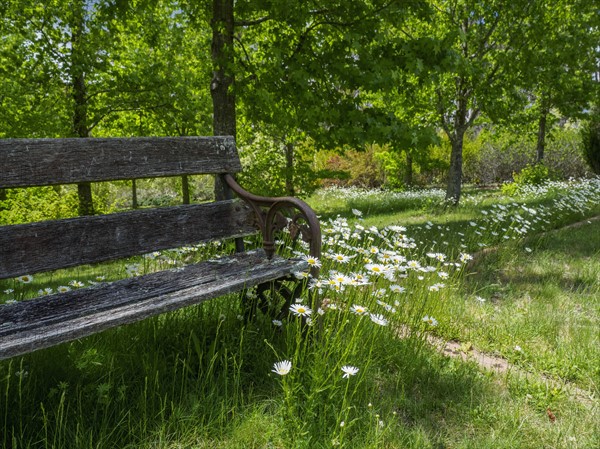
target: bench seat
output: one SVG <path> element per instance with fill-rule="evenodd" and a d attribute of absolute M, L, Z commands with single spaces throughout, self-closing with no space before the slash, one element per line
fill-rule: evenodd
<path fill-rule="evenodd" d="M 153 273 L 79 290 L 37 298 L 12 304 L 0 305 L 0 359 L 12 357 L 60 343 L 84 337 L 110 328 L 140 320 L 157 314 L 174 310 L 233 292 L 291 275 L 295 272 L 307 269 L 307 263 L 299 259 L 286 259 L 276 256 L 269 260 L 262 249 L 209 260 L 181 268 Z"/>

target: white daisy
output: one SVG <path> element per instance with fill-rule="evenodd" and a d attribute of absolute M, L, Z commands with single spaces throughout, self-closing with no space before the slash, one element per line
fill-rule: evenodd
<path fill-rule="evenodd" d="M 290 306 L 290 311 L 296 315 L 297 316 L 310 316 L 312 312 L 312 310 L 306 306 L 301 304 L 294 304 Z"/>
<path fill-rule="evenodd" d="M 423 321 L 427 323 L 431 326 L 435 326 L 434 327 L 438 325 L 438 321 L 434 318 L 427 315 L 423 317 L 422 321 Z"/>
<path fill-rule="evenodd" d="M 306 255 L 301 258 L 305 261 L 311 266 L 317 267 L 321 267 L 321 263 L 318 258 L 311 256 Z"/>
<path fill-rule="evenodd" d="M 291 369 L 292 365 L 291 361 L 287 360 L 283 360 L 285 361 L 276 362 L 274 365 L 272 372 L 273 372 L 279 375 L 283 376 L 289 373 Z"/>
<path fill-rule="evenodd" d="M 350 309 L 351 312 L 358 315 L 363 315 L 367 313 L 367 308 L 360 305 L 352 305 L 352 307 Z"/>
<path fill-rule="evenodd" d="M 474 258 L 470 255 L 465 253 L 461 253 L 460 258 L 459 256 L 460 261 L 464 263 L 473 259 Z"/>
<path fill-rule="evenodd" d="M 384 274 L 388 269 L 389 268 L 385 266 L 386 265 L 369 263 L 365 265 L 365 267 L 369 272 L 377 274 Z"/>
<path fill-rule="evenodd" d="M 21 283 L 26 284 L 31 283 L 33 280 L 33 276 L 31 275 L 22 275 L 17 278 Z"/>
<path fill-rule="evenodd" d="M 371 312 L 370 316 L 371 320 L 375 323 L 382 326 L 386 326 L 388 323 L 388 321 L 383 315 L 379 314 L 372 314 Z"/>
<path fill-rule="evenodd" d="M 407 264 L 408 268 L 415 269 L 417 269 L 421 268 L 421 264 L 417 261 L 413 260 L 411 260 L 407 262 Z"/>
<path fill-rule="evenodd" d="M 347 263 L 350 259 L 350 257 L 346 255 L 338 253 L 337 253 L 332 256 L 332 260 L 335 260 L 336 262 L 343 263 Z"/>
<path fill-rule="evenodd" d="M 359 368 L 352 366 L 347 365 L 340 368 L 344 372 L 343 377 L 344 378 L 348 378 L 351 376 L 356 375 L 359 370 Z"/>

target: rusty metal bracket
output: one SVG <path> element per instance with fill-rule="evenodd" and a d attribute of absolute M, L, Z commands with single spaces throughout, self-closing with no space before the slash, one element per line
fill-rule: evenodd
<path fill-rule="evenodd" d="M 321 254 L 321 234 L 319 221 L 314 211 L 302 200 L 292 197 L 266 197 L 255 195 L 243 189 L 231 174 L 222 174 L 222 179 L 239 197 L 251 206 L 255 213 L 259 227 L 262 233 L 264 249 L 268 258 L 272 258 L 275 252 L 275 242 L 274 237 L 275 233 L 285 228 L 289 230 L 292 239 L 299 237 L 309 244 L 309 256 L 319 258 Z M 319 268 L 313 265 L 310 273 L 314 278 L 318 278 Z"/>

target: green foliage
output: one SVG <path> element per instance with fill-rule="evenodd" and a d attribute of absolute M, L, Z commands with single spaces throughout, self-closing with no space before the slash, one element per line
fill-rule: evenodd
<path fill-rule="evenodd" d="M 463 182 L 487 185 L 502 183 L 511 180 L 513 174 L 534 163 L 536 151 L 535 134 L 524 129 L 504 129 L 498 126 L 482 128 L 475 136 L 469 132 L 465 135 L 463 161 L 464 165 Z M 568 123 L 560 127 L 555 127 L 550 134 L 547 144 L 544 161 L 545 166 L 560 179 L 579 178 L 585 175 L 587 171 L 580 149 L 580 135 L 578 130 L 572 125 Z"/>
<path fill-rule="evenodd" d="M 520 173 L 513 175 L 514 182 L 520 185 L 539 185 L 555 177 L 550 171 L 544 164 L 535 164 L 525 167 Z"/>
<path fill-rule="evenodd" d="M 401 158 L 401 154 L 395 151 L 391 151 L 389 145 L 379 146 L 379 150 L 374 152 L 373 157 L 374 160 L 382 170 L 384 179 L 383 186 L 394 189 L 401 188 L 404 186 L 403 177 L 403 173 L 405 169 L 405 162 Z"/>
<path fill-rule="evenodd" d="M 78 204 L 77 187 L 73 185 L 65 185 L 61 186 L 48 186 L 17 189 L 5 189 L 5 198 L 0 200 L 0 224 L 2 225 L 61 219 L 74 217 L 78 216 Z M 129 198 L 126 202 L 119 196 L 122 192 L 119 188 L 120 183 L 92 183 L 92 191 L 96 213 L 103 214 L 113 212 L 118 208 L 129 207 Z"/>
<path fill-rule="evenodd" d="M 240 183 L 246 189 L 254 193 L 269 196 L 280 196 L 286 194 L 286 177 L 291 175 L 295 196 L 309 196 L 318 186 L 319 173 L 313 169 L 314 148 L 310 141 L 304 141 L 294 147 L 294 163 L 290 174 L 286 162 L 285 145 L 281 142 L 276 141 L 263 134 L 256 134 L 250 143 L 240 146 L 240 154 L 243 170 L 238 176 Z"/>
<path fill-rule="evenodd" d="M 443 145 L 433 145 L 428 147 L 426 151 L 419 151 L 411 150 L 399 151 L 390 145 L 368 144 L 363 150 L 349 149 L 340 152 L 330 151 L 320 151 L 317 155 L 317 165 L 334 176 L 328 177 L 324 183 L 328 185 L 351 186 L 366 188 L 381 188 L 402 189 L 407 187 L 405 176 L 407 166 L 406 151 L 410 151 L 412 158 L 412 166 L 413 178 L 411 184 L 423 185 L 440 182 L 444 177 L 448 167 L 447 158 L 449 149 Z"/>
<path fill-rule="evenodd" d="M 367 145 L 365 151 L 347 150 L 344 155 L 344 162 L 342 166 L 350 175 L 348 184 L 363 187 L 379 187 L 383 185 L 385 177 L 385 173 L 380 162 L 381 159 L 376 157 L 378 147 L 374 145 Z"/>
<path fill-rule="evenodd" d="M 582 141 L 582 151 L 586 161 L 594 173 L 600 174 L 600 112 L 597 111 L 584 126 L 581 131 Z"/>
<path fill-rule="evenodd" d="M 518 173 L 513 174 L 514 182 L 505 184 L 502 187 L 502 192 L 507 195 L 511 196 L 519 193 L 526 186 L 537 186 L 551 180 L 555 180 L 558 176 L 542 163 L 528 165 Z"/>
<path fill-rule="evenodd" d="M 446 138 L 442 138 L 440 145 L 432 145 L 428 147 L 426 154 L 417 154 L 416 162 L 417 174 L 417 184 L 424 185 L 441 183 L 447 180 L 447 174 L 449 167 L 449 163 L 451 148 L 450 141 Z"/>
<path fill-rule="evenodd" d="M 25 189 L 8 189 L 6 192 L 6 199 L 0 202 L 0 224 L 5 225 L 72 217 L 77 216 L 78 199 L 77 198 L 77 189 L 72 186 L 48 187 L 36 187 Z"/>

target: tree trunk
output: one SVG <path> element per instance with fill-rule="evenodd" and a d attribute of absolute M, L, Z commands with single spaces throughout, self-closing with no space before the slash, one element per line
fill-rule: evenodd
<path fill-rule="evenodd" d="M 462 177 L 462 156 L 464 135 L 465 131 L 457 131 L 451 140 L 450 138 L 452 147 L 450 164 L 446 196 L 446 200 L 454 205 L 458 205 L 461 193 Z"/>
<path fill-rule="evenodd" d="M 81 2 L 74 6 L 74 13 L 73 22 L 71 25 L 71 62 L 70 72 L 72 84 L 72 96 L 74 103 L 72 130 L 74 136 L 79 137 L 89 137 L 89 133 L 87 123 L 87 98 L 83 52 L 81 48 L 81 43 L 85 27 L 83 11 L 84 6 Z M 91 185 L 88 181 L 77 185 L 78 189 L 79 208 L 78 206 L 79 215 L 94 215 L 94 210 Z"/>
<path fill-rule="evenodd" d="M 233 71 L 235 63 L 234 50 L 234 0 L 213 0 L 211 25 L 212 29 L 211 56 L 213 69 L 210 89 L 213 106 L 213 135 L 228 135 L 237 138 L 236 119 L 236 100 L 234 88 L 234 75 Z M 233 193 L 220 176 L 215 176 L 214 194 L 216 200 L 224 200 L 232 197 Z M 244 245 L 242 237 L 235 239 L 236 252 L 244 251 Z"/>
<path fill-rule="evenodd" d="M 6 201 L 7 199 L 7 189 L 0 188 L 0 202 Z M 3 210 L 7 210 L 7 208 L 5 205 L 1 204 L 0 205 L 0 211 Z"/>
<path fill-rule="evenodd" d="M 457 94 L 456 110 L 453 117 L 452 130 L 446 127 L 446 133 L 451 143 L 451 154 L 448 181 L 446 195 L 446 201 L 455 206 L 459 204 L 461 194 L 462 182 L 463 148 L 464 136 L 467 130 L 479 113 L 469 109 L 469 99 L 472 95 L 471 91 L 466 87 L 468 83 L 463 77 L 456 78 Z"/>
<path fill-rule="evenodd" d="M 286 191 L 287 195 L 291 196 L 295 196 L 294 181 L 294 143 L 286 143 L 285 146 L 286 166 L 285 169 L 285 183 Z"/>
<path fill-rule="evenodd" d="M 213 0 L 212 9 L 213 16 L 211 21 L 212 33 L 211 54 L 213 69 L 210 89 L 213 106 L 213 135 L 228 135 L 236 137 L 236 115 L 233 68 L 235 63 L 233 43 L 234 35 L 234 0 Z M 218 176 L 215 179 L 215 199 L 220 200 L 227 196 L 226 187 Z"/>
<path fill-rule="evenodd" d="M 408 149 L 406 152 L 406 166 L 404 174 L 404 184 L 407 186 L 412 186 L 413 184 L 413 162 L 412 155 Z"/>
<path fill-rule="evenodd" d="M 547 121 L 547 117 L 549 112 L 549 106 L 548 108 L 546 97 L 542 95 L 542 102 L 538 124 L 537 144 L 536 149 L 536 164 L 542 163 L 544 158 L 545 147 L 546 137 Z"/>
<path fill-rule="evenodd" d="M 132 179 L 132 209 L 136 209 L 139 207 L 137 195 L 137 186 L 136 179 Z"/>
<path fill-rule="evenodd" d="M 185 175 L 181 177 L 182 181 L 182 203 L 185 204 L 190 204 L 190 197 L 189 180 L 188 176 Z"/>

